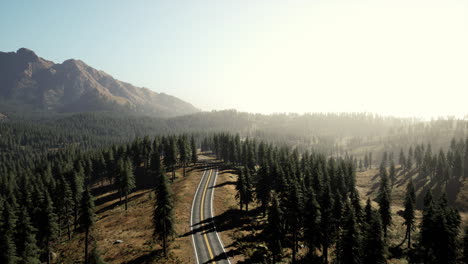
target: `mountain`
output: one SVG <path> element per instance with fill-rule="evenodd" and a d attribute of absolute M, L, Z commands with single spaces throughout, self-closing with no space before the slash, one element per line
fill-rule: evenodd
<path fill-rule="evenodd" d="M 59 64 L 43 59 L 30 50 L 22 48 L 15 52 L 0 52 L 0 99 L 3 105 L 13 105 L 18 109 L 28 109 L 43 110 L 57 112 L 121 111 L 161 117 L 169 117 L 194 113 L 200 111 L 192 105 L 173 96 L 162 93 L 157 93 L 145 88 L 136 87 L 130 84 L 115 79 L 110 75 L 102 71 L 97 70 L 89 66 L 82 61 L 71 59 Z"/>

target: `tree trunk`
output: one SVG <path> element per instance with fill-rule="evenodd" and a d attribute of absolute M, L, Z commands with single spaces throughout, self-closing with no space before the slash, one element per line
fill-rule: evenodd
<path fill-rule="evenodd" d="M 246 206 L 246 212 L 250 211 L 249 210 L 248 208 L 249 204 L 247 201 Z"/>
<path fill-rule="evenodd" d="M 77 230 L 77 223 L 78 215 L 76 203 L 75 202 L 74 211 L 74 232 L 78 231 Z"/>
<path fill-rule="evenodd" d="M 412 227 L 408 226 L 407 234 L 408 238 L 408 249 L 412 248 L 411 247 L 411 228 Z"/>
<path fill-rule="evenodd" d="M 164 257 L 167 257 L 167 236 L 166 225 L 165 220 L 163 226 L 164 230 L 163 239 L 163 243 Z"/>
<path fill-rule="evenodd" d="M 125 209 L 127 212 L 128 204 L 127 206 L 128 200 L 128 195 L 126 191 L 125 196 Z"/>
<path fill-rule="evenodd" d="M 67 230 L 68 236 L 68 240 L 71 240 L 71 232 L 69 219 L 66 219 L 67 223 Z"/>
<path fill-rule="evenodd" d="M 89 228 L 86 228 L 85 239 L 85 264 L 88 264 L 88 246 L 89 232 Z"/>
<path fill-rule="evenodd" d="M 296 258 L 297 246 L 296 248 L 297 240 L 297 232 L 294 228 L 293 234 L 293 238 L 292 255 L 292 262 L 293 264 L 296 263 Z"/>
<path fill-rule="evenodd" d="M 173 164 L 172 169 L 172 181 L 176 180 L 175 179 L 175 168 Z"/>
<path fill-rule="evenodd" d="M 186 166 L 188 166 L 184 163 L 183 170 L 183 174 L 185 178 L 186 176 Z"/>
<path fill-rule="evenodd" d="M 328 245 L 324 245 L 323 248 L 322 256 L 324 260 L 324 263 L 327 264 L 328 264 Z"/>
<path fill-rule="evenodd" d="M 47 264 L 50 264 L 51 263 L 51 259 L 50 257 L 51 253 L 50 246 L 50 242 L 48 238 L 46 243 L 47 251 Z"/>

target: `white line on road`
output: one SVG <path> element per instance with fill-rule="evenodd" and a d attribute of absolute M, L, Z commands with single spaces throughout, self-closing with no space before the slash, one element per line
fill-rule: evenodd
<path fill-rule="evenodd" d="M 193 224 L 192 222 L 194 205 L 199 189 L 207 170 L 206 169 L 203 173 L 202 178 L 201 178 L 198 186 L 194 195 L 193 202 L 192 200 L 192 205 L 190 219 L 190 227 L 192 235 L 192 239 L 195 255 L 197 264 L 199 264 L 197 249 L 195 243 L 194 235 L 193 230 Z"/>
<path fill-rule="evenodd" d="M 231 263 L 228 257 L 223 244 L 216 229 L 216 226 L 214 221 L 213 204 L 213 200 L 215 187 L 217 179 L 218 174 L 219 172 L 217 168 L 215 172 L 215 174 L 214 185 L 212 186 L 211 199 L 211 209 L 212 221 L 215 232 L 216 235 L 224 253 L 229 264 L 231 264 Z"/>

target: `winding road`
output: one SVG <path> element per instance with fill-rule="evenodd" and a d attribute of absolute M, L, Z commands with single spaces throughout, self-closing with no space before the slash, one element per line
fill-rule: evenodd
<path fill-rule="evenodd" d="M 205 169 L 197 189 L 195 193 L 192 205 L 190 223 L 192 234 L 192 240 L 197 264 L 219 263 L 220 264 L 231 264 L 224 249 L 224 247 L 218 234 L 213 219 L 213 200 L 214 188 L 218 174 L 218 169 Z"/>

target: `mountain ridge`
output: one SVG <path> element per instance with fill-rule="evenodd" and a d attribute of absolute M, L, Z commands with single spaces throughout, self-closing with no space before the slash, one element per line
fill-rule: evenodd
<path fill-rule="evenodd" d="M 129 83 L 118 80 L 105 72 L 94 68 L 79 59 L 68 59 L 61 63 L 56 63 L 39 57 L 34 51 L 21 47 L 17 52 L 0 52 L 0 99 L 7 101 L 13 101 L 17 104 L 24 104 L 32 106 L 36 109 L 57 112 L 67 112 L 112 111 L 127 111 L 140 114 L 167 117 L 190 114 L 200 111 L 189 103 L 168 94 L 155 92 L 147 88 L 135 86 Z"/>

